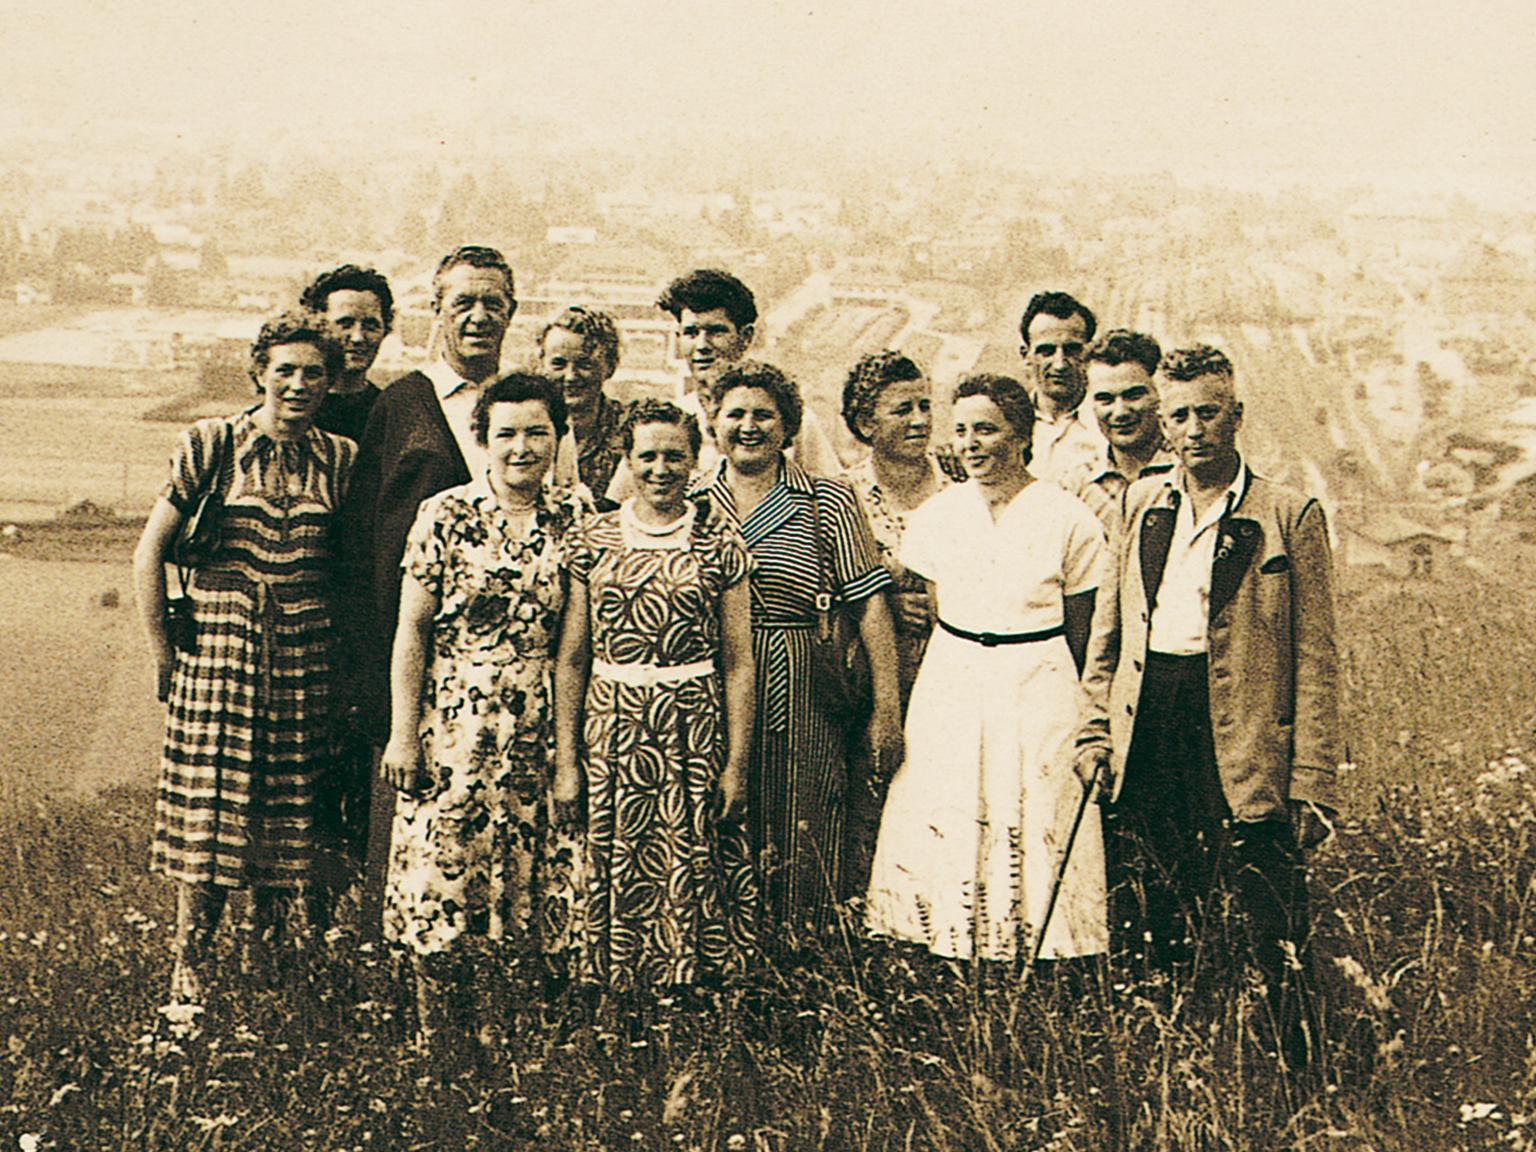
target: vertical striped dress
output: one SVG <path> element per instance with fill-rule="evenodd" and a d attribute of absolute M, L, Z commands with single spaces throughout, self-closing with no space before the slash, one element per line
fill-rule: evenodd
<path fill-rule="evenodd" d="M 228 886 L 296 886 L 305 879 L 312 848 L 316 783 L 331 765 L 332 600 L 333 526 L 354 458 L 353 442 L 313 428 L 298 441 L 274 440 L 244 412 L 232 418 L 199 421 L 180 436 L 164 497 L 186 514 L 208 483 L 220 483 L 224 493 L 219 551 L 193 575 L 191 592 L 197 624 L 196 651 L 178 654 L 169 699 L 150 868 L 182 882 Z M 227 437 L 227 463 L 220 477 L 213 477 L 220 442 Z"/>
<path fill-rule="evenodd" d="M 752 622 L 757 679 L 757 705 L 748 793 L 748 823 L 758 860 L 764 915 L 783 941 L 815 935 L 828 928 L 841 883 L 847 775 L 844 729 L 818 697 L 811 677 L 820 555 L 816 538 L 818 506 L 834 583 L 843 599 L 852 604 L 892 585 L 853 491 L 841 481 L 813 476 L 785 458 L 777 485 L 749 517 L 739 519 L 722 465 L 702 490 L 738 527 L 752 557 Z"/>

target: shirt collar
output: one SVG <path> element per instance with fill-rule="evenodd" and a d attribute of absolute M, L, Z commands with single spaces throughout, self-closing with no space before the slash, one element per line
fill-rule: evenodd
<path fill-rule="evenodd" d="M 1222 496 L 1212 504 L 1196 528 L 1197 533 L 1222 518 L 1231 515 L 1241 503 L 1248 487 L 1249 469 L 1239 456 L 1237 474 Z M 1187 491 L 1185 470 L 1180 466 L 1174 469 L 1170 480 L 1173 490 L 1180 496 L 1180 505 L 1187 503 L 1193 517 L 1193 502 L 1184 500 Z"/>
<path fill-rule="evenodd" d="M 480 386 L 462 378 L 445 360 L 439 358 L 421 371 L 430 380 L 440 401 L 457 393 L 466 388 L 474 389 Z"/>
<path fill-rule="evenodd" d="M 1133 481 L 1142 477 L 1169 472 L 1177 465 L 1179 459 L 1165 440 L 1160 445 L 1149 462 L 1139 470 L 1136 476 L 1129 476 L 1121 470 L 1121 466 L 1116 457 L 1113 445 L 1106 444 L 1105 452 L 1100 461 L 1102 468 L 1095 477 L 1095 481 L 1101 481 L 1111 476 L 1118 476 L 1128 481 Z"/>

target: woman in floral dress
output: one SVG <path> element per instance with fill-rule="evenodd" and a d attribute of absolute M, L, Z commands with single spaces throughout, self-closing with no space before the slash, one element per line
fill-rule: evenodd
<path fill-rule="evenodd" d="M 574 805 L 584 775 L 588 794 L 586 980 L 620 990 L 669 988 L 740 974 L 755 945 L 756 883 L 742 815 L 754 709 L 748 549 L 736 531 L 704 502 L 684 498 L 702 440 L 697 422 L 672 403 L 644 400 L 630 407 L 621 435 L 637 494 L 575 532 L 570 549 L 571 584 L 557 673 L 558 745 L 557 798 Z"/>
<path fill-rule="evenodd" d="M 471 941 L 497 941 L 520 955 L 563 953 L 572 947 L 576 926 L 578 843 L 550 827 L 547 802 L 552 758 L 552 664 L 565 594 L 564 541 L 581 509 L 570 497 L 555 498 L 543 483 L 566 423 L 559 385 L 540 376 L 512 374 L 487 387 L 477 403 L 472 425 L 489 458 L 486 477 L 424 500 L 407 542 L 401 605 L 392 661 L 392 731 L 381 764 L 386 777 L 401 793 L 395 815 L 385 909 L 385 936 L 409 949 L 415 961 L 421 1036 L 428 1041 L 453 1019 L 449 985 L 472 983 L 483 995 L 476 1009 L 483 1044 L 499 1040 L 494 973 L 483 971 L 473 980 L 455 960 L 491 951 Z"/>

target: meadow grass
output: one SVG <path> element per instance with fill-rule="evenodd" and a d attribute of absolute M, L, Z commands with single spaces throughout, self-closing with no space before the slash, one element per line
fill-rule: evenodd
<path fill-rule="evenodd" d="M 746 989 L 629 1006 L 540 993 L 536 971 L 513 968 L 509 1044 L 493 1054 L 415 1051 L 406 984 L 389 954 L 360 942 L 349 909 L 326 936 L 295 936 L 273 981 L 240 975 L 232 929 L 223 928 L 211 1007 L 200 1017 L 165 1008 L 171 912 L 169 887 L 145 872 L 152 797 L 144 788 L 119 788 L 92 800 L 10 796 L 0 831 L 0 1147 L 76 1149 L 818 1149 L 1001 1149 L 1526 1148 L 1536 1145 L 1536 896 L 1533 880 L 1532 706 L 1536 698 L 1536 602 L 1523 590 L 1388 586 L 1345 593 L 1349 808 L 1336 836 L 1312 860 L 1315 963 L 1321 987 L 1325 1074 L 1312 1083 L 1288 1081 L 1265 1052 L 1262 990 L 1250 979 L 1215 997 L 1130 982 L 1124 972 L 970 970 L 846 933 L 816 964 L 764 968 Z"/>

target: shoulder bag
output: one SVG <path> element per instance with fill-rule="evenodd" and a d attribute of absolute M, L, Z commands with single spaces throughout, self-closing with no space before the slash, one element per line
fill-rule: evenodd
<path fill-rule="evenodd" d="M 233 454 L 233 426 L 225 420 L 220 426 L 208 472 L 193 507 L 183 519 L 171 548 L 171 559 L 177 568 L 180 586 L 178 595 L 166 599 L 164 613 L 167 635 L 178 650 L 189 653 L 196 650 L 196 629 L 192 600 L 188 592 L 192 570 L 209 562 L 217 552 L 221 541 L 221 524 L 226 477 Z"/>

